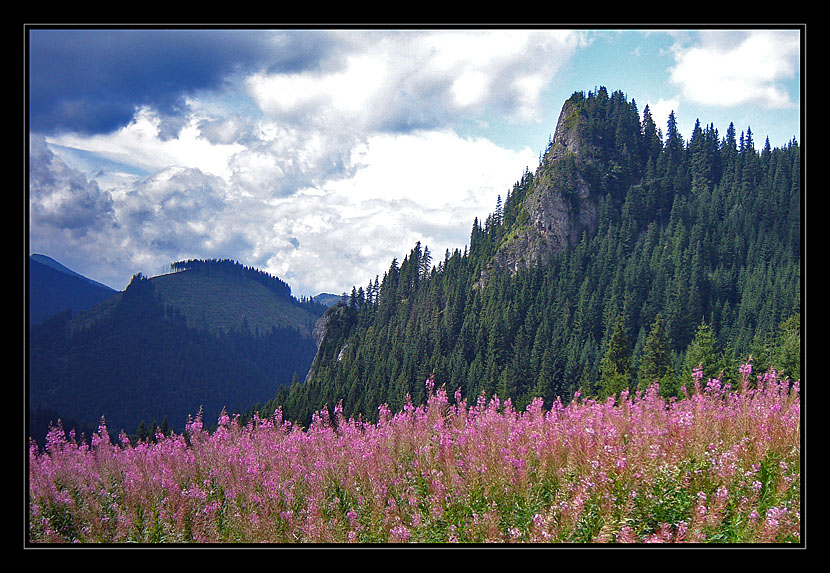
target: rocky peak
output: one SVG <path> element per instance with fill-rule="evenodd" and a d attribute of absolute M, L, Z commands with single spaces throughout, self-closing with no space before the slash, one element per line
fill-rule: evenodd
<path fill-rule="evenodd" d="M 577 244 L 584 232 L 595 233 L 597 225 L 598 198 L 592 188 L 585 167 L 593 153 L 593 145 L 584 135 L 580 98 L 573 97 L 566 102 L 561 111 L 553 138 L 535 174 L 532 188 L 525 199 L 523 207 L 526 216 L 522 218 L 522 223 L 507 233 L 493 260 L 494 271 L 505 270 L 514 273 L 521 269 L 546 262 L 552 256 L 566 248 Z"/>

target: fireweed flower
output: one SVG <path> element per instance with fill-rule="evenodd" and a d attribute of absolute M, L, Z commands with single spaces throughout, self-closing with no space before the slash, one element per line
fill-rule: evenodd
<path fill-rule="evenodd" d="M 345 418 L 339 403 L 331 420 L 327 410 L 318 412 L 307 430 L 285 421 L 278 409 L 270 419 L 255 417 L 244 426 L 223 411 L 213 432 L 206 431 L 200 414 L 189 420 L 183 435 L 155 435 L 155 440 L 132 443 L 123 435 L 113 444 L 104 422 L 89 440 L 78 440 L 58 426 L 51 430 L 42 449 L 32 442 L 29 448 L 29 539 L 33 542 L 181 543 L 186 542 L 360 542 L 367 543 L 486 542 L 585 543 L 610 542 L 793 542 L 799 540 L 800 498 L 799 386 L 769 373 L 758 376 L 758 384 L 731 390 L 714 378 L 701 388 L 702 371 L 694 371 L 695 392 L 679 400 L 662 399 L 656 386 L 601 402 L 575 394 L 570 405 L 556 400 L 547 411 L 539 399 L 517 412 L 509 400 L 478 398 L 468 405 L 458 389 L 452 397 L 430 377 L 426 380 L 427 404 L 415 405 L 409 400 L 399 413 L 380 405 L 377 424 Z M 746 364 L 741 377 L 752 375 Z"/>

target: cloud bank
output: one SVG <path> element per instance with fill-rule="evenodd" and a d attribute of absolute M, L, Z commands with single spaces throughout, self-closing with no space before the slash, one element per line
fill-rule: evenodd
<path fill-rule="evenodd" d="M 382 275 L 394 257 L 400 260 L 419 240 L 440 259 L 446 249 L 464 249 L 475 217 L 486 217 L 527 168 L 534 170 L 543 141 L 525 141 L 527 147 L 507 148 L 475 135 L 470 126 L 498 125 L 503 132 L 557 119 L 544 116 L 545 97 L 579 52 L 592 44 L 590 31 L 554 30 L 31 30 L 29 62 L 30 175 L 29 252 L 41 252 L 94 279 L 122 290 L 134 273 L 161 274 L 175 259 L 229 257 L 286 279 L 295 294 L 340 293 Z M 788 104 L 778 82 L 792 73 L 792 39 L 745 34 L 726 43 L 723 36 L 707 36 L 676 51 L 670 79 L 681 97 L 722 105 L 724 85 L 737 103 Z"/>
<path fill-rule="evenodd" d="M 415 31 L 36 31 L 32 32 L 31 66 L 30 250 L 43 251 L 120 289 L 134 272 L 158 274 L 173 260 L 188 257 L 230 257 L 271 272 L 292 284 L 295 293 L 339 292 L 372 279 L 419 241 L 437 252 L 465 246 L 474 217 L 485 216 L 536 158 L 531 149 L 506 150 L 480 138 L 460 137 L 452 126 L 491 115 L 520 122 L 538 119 L 541 91 L 578 46 L 580 34 L 566 31 L 419 32 Z"/>

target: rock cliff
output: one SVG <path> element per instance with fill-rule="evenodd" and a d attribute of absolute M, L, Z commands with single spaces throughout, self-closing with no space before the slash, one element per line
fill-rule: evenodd
<path fill-rule="evenodd" d="M 554 136 L 535 174 L 532 188 L 525 197 L 521 222 L 508 232 L 494 257 L 491 271 L 507 271 L 514 273 L 524 268 L 543 263 L 562 250 L 578 243 L 583 233 L 593 234 L 596 230 L 599 194 L 591 180 L 594 169 L 595 144 L 586 137 L 581 119 L 580 99 L 571 98 L 563 107 L 558 120 Z"/>
<path fill-rule="evenodd" d="M 355 311 L 343 303 L 337 303 L 328 309 L 317 321 L 312 332 L 312 337 L 317 346 L 317 353 L 313 362 L 306 375 L 306 382 L 312 379 L 320 363 L 335 356 L 339 361 L 347 345 L 338 347 L 336 340 L 346 340 L 356 322 Z"/>

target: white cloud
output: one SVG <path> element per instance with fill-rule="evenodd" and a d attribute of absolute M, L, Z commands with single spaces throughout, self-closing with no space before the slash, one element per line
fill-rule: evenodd
<path fill-rule="evenodd" d="M 237 117 L 223 118 L 214 120 L 210 119 L 204 119 L 198 126 L 199 132 L 207 141 L 214 145 L 219 144 L 231 145 L 247 135 L 247 128 L 244 121 Z"/>
<path fill-rule="evenodd" d="M 514 181 L 520 178 L 522 169 L 528 165 L 527 161 L 535 158 L 528 148 L 522 154 L 505 150 L 484 139 L 465 139 L 448 130 L 419 132 L 399 135 L 378 135 L 370 137 L 365 144 L 354 150 L 350 161 L 356 168 L 355 175 L 347 180 L 335 182 L 329 188 L 357 203 L 374 199 L 397 200 L 407 198 L 421 204 L 437 207 L 460 204 L 470 200 L 470 195 L 487 194 L 495 201 L 495 190 L 502 192 Z M 512 169 L 512 179 L 505 180 L 504 175 Z"/>
<path fill-rule="evenodd" d="M 239 143 L 213 143 L 207 138 L 201 136 L 199 125 L 205 118 L 192 116 L 174 138 L 161 138 L 161 120 L 155 111 L 147 107 L 138 109 L 132 122 L 114 133 L 84 137 L 73 134 L 65 134 L 48 139 L 50 143 L 96 153 L 111 160 L 133 165 L 149 171 L 157 171 L 172 165 L 177 165 L 196 168 L 208 173 L 226 176 L 228 159 L 244 148 Z"/>
<path fill-rule="evenodd" d="M 112 134 L 83 137 L 67 133 L 49 142 L 103 156 L 121 164 L 139 166 L 150 176 L 116 179 L 106 171 L 86 174 L 91 190 L 97 177 L 113 186 L 98 194 L 112 203 L 101 211 L 111 220 L 88 235 L 81 252 L 100 252 L 108 267 L 90 275 L 122 289 L 133 273 L 159 274 L 174 260 L 192 257 L 230 257 L 272 273 L 289 282 L 295 293 L 341 292 L 383 273 L 396 256 L 400 261 L 419 240 L 441 259 L 445 250 L 465 247 L 474 217 L 482 218 L 494 209 L 497 194 L 504 196 L 527 167 L 534 168 L 536 152 L 506 150 L 482 139 L 462 139 L 452 130 L 450 122 L 491 113 L 525 122 L 538 117 L 542 91 L 580 43 L 580 34 L 560 30 L 534 31 L 398 32 L 336 33 L 343 50 L 308 71 L 255 73 L 244 82 L 245 95 L 200 93 L 191 97 L 177 133 L 162 133 L 162 121 L 152 108 L 138 109 L 132 123 Z M 47 254 L 56 253 L 58 239 L 32 229 Z M 258 107 L 254 115 L 241 114 L 250 103 Z"/>
<path fill-rule="evenodd" d="M 343 123 L 351 129 L 385 130 L 403 125 L 431 126 L 462 113 L 480 113 L 483 106 L 495 106 L 499 112 L 525 120 L 538 110 L 538 97 L 545 85 L 579 45 L 581 34 L 564 30 L 482 30 L 425 32 L 416 31 L 355 33 L 343 31 L 335 36 L 348 38 L 348 45 L 356 52 L 342 57 L 342 67 L 325 67 L 304 72 L 255 74 L 246 81 L 249 93 L 265 114 L 274 119 L 324 126 L 336 131 Z"/>
<path fill-rule="evenodd" d="M 497 195 L 504 196 L 535 156 L 528 148 L 521 154 L 502 149 L 485 140 L 467 140 L 446 131 L 398 135 L 376 135 L 354 152 L 347 168 L 354 171 L 353 177 L 332 179 L 317 187 L 308 187 L 293 195 L 250 204 L 258 207 L 258 216 L 248 215 L 244 225 L 246 236 L 252 247 L 248 260 L 255 260 L 265 269 L 289 282 L 295 291 L 312 295 L 324 291 L 338 293 L 384 272 L 394 257 L 401 261 L 418 240 L 440 255 L 447 249 L 463 248 L 467 243 L 474 218 L 485 216 L 494 209 Z"/>
<path fill-rule="evenodd" d="M 486 74 L 478 70 L 463 73 L 452 82 L 451 90 L 456 104 L 460 107 L 465 107 L 470 105 L 479 103 L 486 95 L 489 88 L 489 83 Z"/>
<path fill-rule="evenodd" d="M 711 31 L 701 35 L 702 44 L 678 50 L 675 55 L 676 64 L 671 70 L 671 81 L 680 86 L 685 97 L 697 103 L 719 106 L 732 106 L 748 103 L 754 103 L 770 108 L 783 108 L 795 105 L 783 82 L 794 78 L 798 70 L 799 54 L 799 35 L 797 31 L 776 31 L 758 30 L 740 34 Z"/>

